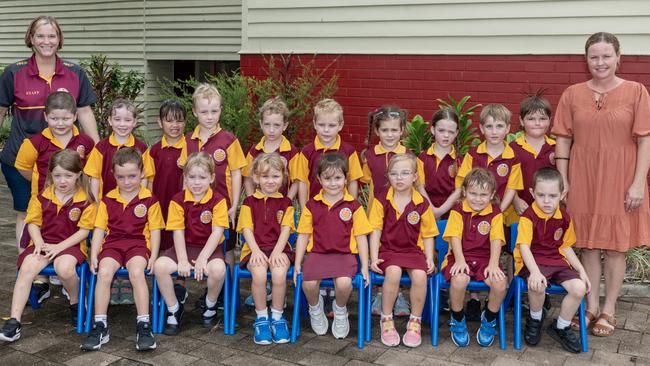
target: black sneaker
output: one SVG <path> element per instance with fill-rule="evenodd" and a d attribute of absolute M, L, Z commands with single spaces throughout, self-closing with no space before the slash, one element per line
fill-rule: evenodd
<path fill-rule="evenodd" d="M 179 303 L 179 309 L 174 313 L 169 315 L 169 316 L 173 316 L 176 320 L 176 324 L 172 324 L 166 323 L 164 329 L 163 333 L 166 335 L 176 335 L 179 331 L 182 319 L 184 312 L 184 305 L 181 303 Z"/>
<path fill-rule="evenodd" d="M 72 304 L 74 305 L 69 305 L 69 309 L 70 309 L 72 325 L 75 327 L 77 326 L 78 314 L 78 304 Z"/>
<path fill-rule="evenodd" d="M 14 318 L 9 318 L 4 324 L 0 332 L 0 340 L 11 342 L 17 341 L 21 335 L 21 323 Z"/>
<path fill-rule="evenodd" d="M 450 311 L 449 307 L 448 296 L 448 291 L 446 290 L 441 290 L 440 293 L 439 302 L 439 306 L 440 312 L 444 313 L 448 313 Z"/>
<path fill-rule="evenodd" d="M 216 323 L 217 317 L 218 304 L 211 308 L 207 307 L 206 303 L 207 291 L 206 294 L 202 297 L 200 301 L 201 301 L 203 305 L 202 309 L 202 317 L 203 325 L 205 328 L 209 328 L 213 327 Z M 214 311 L 214 315 L 210 316 L 207 316 L 203 315 L 207 310 L 211 310 Z"/>
<path fill-rule="evenodd" d="M 49 283 L 44 283 L 39 281 L 35 281 L 32 285 L 34 291 L 35 291 L 38 303 L 40 304 L 42 303 L 51 296 L 50 287 Z"/>
<path fill-rule="evenodd" d="M 207 296 L 207 290 L 205 290 L 203 295 L 196 301 L 195 306 L 197 308 L 204 312 L 207 310 L 207 306 L 205 300 Z M 224 309 L 224 306 L 223 289 L 220 293 L 216 304 L 215 309 L 222 310 Z"/>
<path fill-rule="evenodd" d="M 581 349 L 581 344 L 573 330 L 568 326 L 563 329 L 557 329 L 555 320 L 547 327 L 547 333 L 556 341 L 561 344 L 564 349 L 570 352 L 575 353 L 580 353 Z"/>
<path fill-rule="evenodd" d="M 529 313 L 526 321 L 524 333 L 524 339 L 526 343 L 531 346 L 535 346 L 538 345 L 541 339 L 541 330 L 543 319 L 537 320 L 532 318 Z"/>
<path fill-rule="evenodd" d="M 137 323 L 136 330 L 136 350 L 141 351 L 152 350 L 156 348 L 156 342 L 151 330 L 151 325 L 147 322 L 142 321 Z"/>
<path fill-rule="evenodd" d="M 93 326 L 88 335 L 84 341 L 80 346 L 82 350 L 91 351 L 99 350 L 103 344 L 109 343 L 110 337 L 108 327 L 105 326 L 103 322 L 95 322 Z"/>
<path fill-rule="evenodd" d="M 544 305 L 543 303 L 543 308 L 545 311 L 545 313 L 549 311 L 551 308 L 551 300 L 550 295 L 546 294 L 545 296 Z"/>
<path fill-rule="evenodd" d="M 186 301 L 188 297 L 188 292 L 186 288 L 182 285 L 178 283 L 174 284 L 174 290 L 177 301 L 181 304 L 185 304 Z"/>
<path fill-rule="evenodd" d="M 475 299 L 471 299 L 467 301 L 466 312 L 465 310 L 466 320 L 469 321 L 480 321 L 481 313 L 481 302 Z"/>

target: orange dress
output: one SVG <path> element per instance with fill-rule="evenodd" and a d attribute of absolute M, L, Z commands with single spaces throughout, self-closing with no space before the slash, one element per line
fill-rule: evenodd
<path fill-rule="evenodd" d="M 567 199 L 567 208 L 574 222 L 578 247 L 596 249 L 606 249 L 624 252 L 633 247 L 650 244 L 650 201 L 646 184 L 643 202 L 639 208 L 629 213 L 624 210 L 625 195 L 633 180 L 636 166 L 637 152 L 636 137 L 650 135 L 650 98 L 646 89 L 641 83 L 626 80 L 603 96 L 600 110 L 596 107 L 594 91 L 585 83 L 575 84 L 566 89 L 562 95 L 556 111 L 552 134 L 573 138 L 573 143 L 570 154 L 569 171 L 570 190 Z"/>

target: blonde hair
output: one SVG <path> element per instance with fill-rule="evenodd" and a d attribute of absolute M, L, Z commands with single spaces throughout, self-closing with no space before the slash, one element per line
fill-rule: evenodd
<path fill-rule="evenodd" d="M 253 161 L 251 171 L 251 175 L 258 176 L 258 177 L 262 174 L 269 171 L 269 169 L 274 169 L 282 173 L 282 183 L 285 184 L 288 174 L 286 160 L 281 157 L 280 155 L 275 152 L 272 153 L 264 153 L 257 156 Z"/>
<path fill-rule="evenodd" d="M 315 123 L 320 115 L 325 114 L 332 113 L 337 114 L 337 118 L 339 123 L 343 122 L 343 109 L 341 105 L 333 99 L 324 99 L 320 101 L 315 105 L 314 110 L 314 115 L 313 120 Z"/>
<path fill-rule="evenodd" d="M 396 154 L 391 157 L 387 166 L 386 172 L 387 178 L 389 173 L 394 167 L 397 163 L 405 161 L 409 162 L 411 166 L 412 174 L 414 174 L 416 178 L 414 185 L 416 188 L 420 186 L 419 177 L 417 167 L 417 159 L 413 154 L 409 153 L 402 153 L 400 154 Z"/>
<path fill-rule="evenodd" d="M 84 191 L 87 197 L 86 202 L 91 203 L 95 202 L 95 198 L 92 193 L 90 185 L 90 180 L 83 172 L 83 164 L 80 155 L 75 151 L 66 149 L 55 152 L 50 158 L 48 164 L 48 171 L 44 187 L 44 189 L 53 185 L 52 171 L 58 166 L 65 170 L 80 175 L 76 182 L 76 186 Z"/>
<path fill-rule="evenodd" d="M 495 177 L 491 172 L 483 168 L 478 167 L 472 169 L 465 177 L 462 183 L 461 199 L 465 199 L 467 189 L 471 187 L 476 187 L 476 188 L 489 190 L 493 196 L 492 203 L 498 203 L 498 198 L 496 194 L 495 194 L 497 186 Z"/>
<path fill-rule="evenodd" d="M 500 104 L 489 104 L 482 108 L 480 115 L 480 123 L 481 125 L 485 124 L 488 117 L 492 117 L 494 121 L 498 120 L 503 121 L 507 124 L 510 124 L 511 119 L 512 115 L 511 111 L 504 106 Z"/>
<path fill-rule="evenodd" d="M 282 116 L 284 123 L 287 123 L 288 116 L 289 114 L 289 110 L 285 102 L 279 97 L 275 97 L 267 100 L 262 106 L 259 110 L 260 114 L 260 121 L 262 120 L 265 114 L 278 114 Z"/>
<path fill-rule="evenodd" d="M 221 95 L 218 90 L 213 84 L 205 83 L 199 83 L 196 87 L 192 96 L 192 103 L 193 107 L 196 106 L 198 100 L 202 98 L 208 99 L 208 102 L 215 98 L 221 104 Z"/>
<path fill-rule="evenodd" d="M 196 167 L 200 167 L 206 170 L 211 176 L 215 174 L 215 167 L 213 158 L 204 152 L 197 152 L 190 154 L 184 167 L 183 174 L 186 176 L 192 168 Z"/>
<path fill-rule="evenodd" d="M 35 34 L 38 27 L 48 24 L 54 27 L 58 37 L 59 41 L 57 50 L 62 49 L 64 41 L 63 34 L 59 24 L 55 17 L 51 16 L 44 15 L 40 15 L 32 20 L 26 31 L 24 41 L 27 48 L 33 48 L 31 37 Z"/>

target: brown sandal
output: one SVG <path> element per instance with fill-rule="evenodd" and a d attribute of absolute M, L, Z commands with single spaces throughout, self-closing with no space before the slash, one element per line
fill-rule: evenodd
<path fill-rule="evenodd" d="M 589 328 L 590 324 L 597 318 L 596 315 L 591 312 L 587 310 L 585 310 L 585 319 L 586 327 Z M 571 328 L 576 331 L 580 331 L 580 320 L 578 315 L 574 316 L 571 322 Z"/>
<path fill-rule="evenodd" d="M 600 337 L 607 337 L 611 335 L 614 331 L 617 324 L 617 320 L 614 316 L 605 313 L 601 313 L 596 321 L 592 329 L 592 335 Z M 598 322 L 603 319 L 606 323 L 604 324 Z"/>

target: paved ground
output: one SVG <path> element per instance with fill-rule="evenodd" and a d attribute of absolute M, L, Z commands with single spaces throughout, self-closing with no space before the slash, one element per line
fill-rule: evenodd
<path fill-rule="evenodd" d="M 351 317 L 353 327 L 350 338 L 336 341 L 331 335 L 317 337 L 308 327 L 308 320 L 303 322 L 303 332 L 296 345 L 257 346 L 252 342 L 251 329 L 254 313 L 251 309 L 243 309 L 238 318 L 240 330 L 233 336 L 225 336 L 220 325 L 211 330 L 199 326 L 200 315 L 194 308 L 193 302 L 203 291 L 192 284 L 187 316 L 181 333 L 176 337 L 157 336 L 158 349 L 152 352 L 137 352 L 134 347 L 135 313 L 133 306 L 114 306 L 108 311 L 111 340 L 100 352 L 86 353 L 78 349 L 82 339 L 69 324 L 68 308 L 58 288 L 53 291 L 53 296 L 38 312 L 27 308 L 23 317 L 23 338 L 14 344 L 0 344 L 0 365 L 54 364 L 81 365 L 194 365 L 222 364 L 229 365 L 272 365 L 291 364 L 314 365 L 364 365 L 369 364 L 392 365 L 537 365 L 650 365 L 650 299 L 647 295 L 647 287 L 627 287 L 619 301 L 618 328 L 611 338 L 589 337 L 589 353 L 576 355 L 567 353 L 545 336 L 537 348 L 524 347 L 519 352 L 513 349 L 511 341 L 512 318 L 508 316 L 508 350 L 502 351 L 496 346 L 482 350 L 473 339 L 470 348 L 458 349 L 451 342 L 446 327 L 441 327 L 441 343 L 436 349 L 430 346 L 430 337 L 424 336 L 421 348 L 411 349 L 402 346 L 389 349 L 377 341 L 377 327 L 374 327 L 374 340 L 363 350 L 356 349 L 356 314 Z M 15 272 L 16 251 L 13 242 L 13 214 L 10 210 L 11 199 L 4 182 L 0 181 L 0 286 L 0 316 L 8 317 Z M 398 329 L 403 330 L 405 323 L 398 321 Z M 248 288 L 248 283 L 243 283 L 242 289 Z M 423 334 L 430 330 L 426 325 Z"/>

